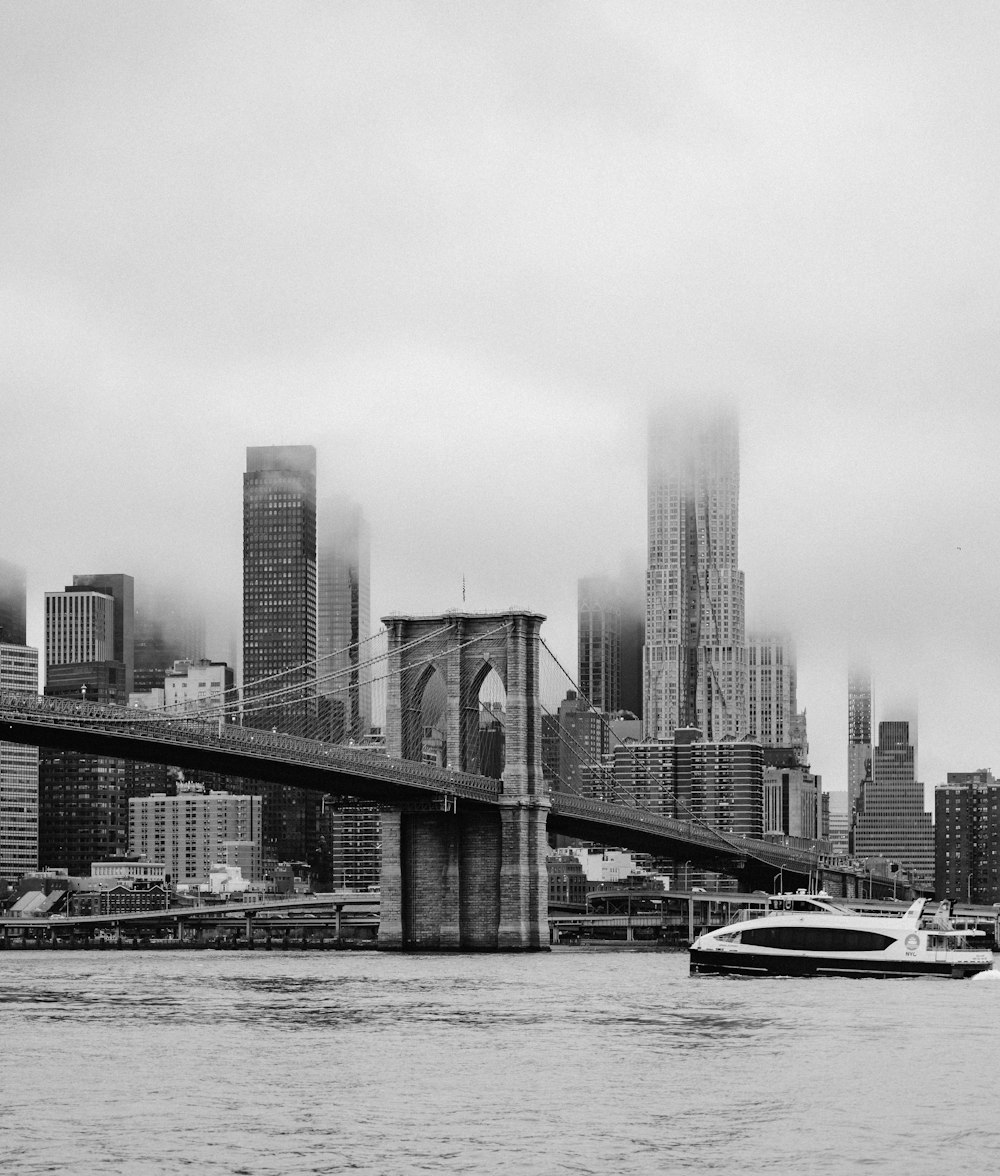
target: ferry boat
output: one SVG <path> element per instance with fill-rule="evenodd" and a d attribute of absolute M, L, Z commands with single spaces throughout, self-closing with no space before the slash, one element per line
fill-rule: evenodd
<path fill-rule="evenodd" d="M 993 953 L 984 947 L 971 949 L 968 940 L 986 935 L 984 931 L 956 928 L 950 920 L 950 902 L 942 902 L 932 917 L 924 914 L 926 899 L 919 899 L 899 915 L 866 913 L 828 895 L 800 893 L 770 897 L 765 915 L 755 914 L 717 930 L 705 932 L 690 947 L 690 974 L 705 973 L 774 976 L 916 977 L 966 978 L 993 968 Z"/>

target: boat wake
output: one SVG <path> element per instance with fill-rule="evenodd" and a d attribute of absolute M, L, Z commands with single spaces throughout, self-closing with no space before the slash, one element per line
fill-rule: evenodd
<path fill-rule="evenodd" d="M 1000 969 L 998 971 L 996 961 L 992 969 L 983 971 L 970 978 L 975 981 L 988 981 L 996 982 L 1000 981 Z"/>

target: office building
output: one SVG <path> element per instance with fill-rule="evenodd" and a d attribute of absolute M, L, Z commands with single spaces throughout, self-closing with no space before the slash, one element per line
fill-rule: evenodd
<path fill-rule="evenodd" d="M 794 645 L 787 635 L 765 634 L 750 635 L 747 644 L 748 678 L 748 709 L 747 734 L 765 746 L 778 747 L 791 747 L 796 736 L 797 706 L 797 672 Z"/>
<path fill-rule="evenodd" d="M 66 587 L 66 592 L 101 592 L 111 597 L 113 608 L 113 643 L 109 658 L 124 665 L 126 697 L 133 689 L 134 663 L 134 581 L 132 576 L 120 574 L 90 574 L 86 575 L 74 575 L 72 585 Z M 100 659 L 72 659 L 77 660 L 104 660 Z"/>
<path fill-rule="evenodd" d="M 607 714 L 626 712 L 642 717 L 642 649 L 644 637 L 645 610 L 641 579 L 626 571 L 619 576 L 594 576 L 578 579 L 578 682 L 583 697 L 596 709 Z"/>
<path fill-rule="evenodd" d="M 110 595 L 99 591 L 74 590 L 67 588 L 64 592 L 45 592 L 45 653 L 46 667 L 92 663 L 109 663 L 114 661 L 114 601 Z M 122 668 L 121 689 L 124 695 L 128 693 L 124 676 L 124 664 L 119 662 Z"/>
<path fill-rule="evenodd" d="M 243 688 L 246 725 L 313 733 L 315 726 L 316 631 L 317 621 L 316 576 L 316 454 L 313 446 L 266 446 L 248 448 L 243 487 Z M 271 700 L 277 690 L 287 691 L 279 700 Z"/>
<path fill-rule="evenodd" d="M 736 414 L 680 407 L 658 414 L 650 421 L 648 468 L 648 558 L 644 660 L 644 725 L 649 738 L 670 738 L 676 728 L 699 728 L 709 742 L 743 737 L 747 728 L 747 672 L 744 619 L 744 577 L 738 566 L 739 444 Z"/>
<path fill-rule="evenodd" d="M 599 765 L 610 750 L 612 741 L 607 716 L 596 708 L 590 706 L 573 691 L 568 691 L 564 700 L 560 703 L 557 714 L 558 734 L 554 750 L 557 764 L 555 771 L 558 790 L 598 797 L 600 792 L 595 780 L 594 766 Z"/>
<path fill-rule="evenodd" d="M 808 768 L 791 761 L 783 763 L 765 763 L 763 778 L 764 810 L 764 834 L 786 836 L 813 841 L 824 837 L 824 800 L 821 777 L 812 773 Z"/>
<path fill-rule="evenodd" d="M 855 666 L 849 672 L 848 687 L 848 786 L 847 809 L 849 817 L 856 809 L 863 783 L 870 777 L 872 765 L 872 697 L 871 676 L 867 669 Z"/>
<path fill-rule="evenodd" d="M 634 798 L 634 802 L 659 814 L 685 820 L 701 821 L 720 831 L 762 837 L 764 817 L 764 748 L 757 742 L 725 742 L 705 741 L 697 729 L 686 728 L 675 731 L 673 740 L 618 744 L 612 751 L 614 787 L 619 796 Z"/>
<path fill-rule="evenodd" d="M 849 852 L 850 818 L 848 810 L 848 796 L 846 791 L 825 793 L 828 801 L 828 821 L 824 836 L 828 837 L 831 843 L 830 852 L 835 856 L 847 856 Z"/>
<path fill-rule="evenodd" d="M 934 873 L 934 833 L 931 815 L 924 810 L 924 787 L 916 778 L 916 747 L 910 743 L 910 722 L 894 720 L 878 723 L 879 741 L 873 752 L 871 778 L 862 783 L 852 826 L 852 852 L 859 857 L 883 857 L 895 863 L 918 879 L 930 881 Z"/>
<path fill-rule="evenodd" d="M 109 860 L 127 851 L 128 798 L 156 787 L 163 776 L 160 768 L 112 758 L 50 748 L 39 749 L 39 858 L 44 867 L 64 867 L 70 874 L 85 875 L 92 861 Z M 45 693 L 49 696 L 74 698 L 101 704 L 128 705 L 132 655 L 132 577 L 117 575 L 77 576 L 64 591 L 45 593 Z"/>
<path fill-rule="evenodd" d="M 38 748 L 0 741 L 0 879 L 11 882 L 38 868 L 38 817 L 39 755 Z M 21 691 L 35 695 L 38 691 L 38 650 L 24 645 L 0 641 L 0 691 Z M 21 631 L 14 625 L 8 625 L 5 631 L 12 633 Z"/>
<path fill-rule="evenodd" d="M 359 506 L 344 496 L 330 496 L 321 503 L 318 517 L 317 674 L 319 696 L 326 709 L 329 737 L 336 742 L 365 735 L 370 731 L 372 720 L 371 670 L 367 663 L 371 656 L 370 577 L 370 544 L 368 527 Z"/>
<path fill-rule="evenodd" d="M 26 576 L 23 568 L 0 558 L 0 643 L 16 646 L 23 646 L 26 642 Z"/>
<path fill-rule="evenodd" d="M 621 708 L 621 633 L 622 609 L 618 582 L 609 576 L 581 578 L 578 583 L 578 683 L 584 699 L 598 711 L 615 712 Z"/>
<path fill-rule="evenodd" d="M 247 467 L 243 482 L 243 724 L 311 735 L 317 734 L 316 665 L 317 631 L 316 452 L 312 446 L 261 446 L 246 449 Z M 279 863 L 307 861 L 318 835 L 319 797 L 288 785 L 261 784 L 258 791 L 263 798 L 263 849 L 265 868 L 272 871 Z"/>
<path fill-rule="evenodd" d="M 182 659 L 174 662 L 164 675 L 163 696 L 165 708 L 175 713 L 217 710 L 225 703 L 232 701 L 234 693 L 234 673 L 227 664 L 203 659 L 196 661 Z"/>
<path fill-rule="evenodd" d="M 981 769 L 977 771 L 947 773 L 947 783 L 935 787 L 935 892 L 937 898 L 986 905 L 1000 903 L 1000 785 L 989 770 Z"/>
<path fill-rule="evenodd" d="M 213 865 L 239 862 L 245 878 L 253 881 L 262 878 L 261 833 L 262 800 L 259 796 L 233 795 L 226 792 L 185 791 L 175 796 L 157 795 L 131 799 L 128 807 L 129 851 L 149 861 L 163 863 L 168 877 L 176 885 L 206 885 Z"/>

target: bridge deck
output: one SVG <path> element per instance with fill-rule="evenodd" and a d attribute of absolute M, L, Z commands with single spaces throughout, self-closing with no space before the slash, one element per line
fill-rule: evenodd
<path fill-rule="evenodd" d="M 0 693 L 0 739 L 16 743 L 64 748 L 89 753 L 219 772 L 284 783 L 382 804 L 460 802 L 493 808 L 504 803 L 501 780 L 388 757 L 377 752 L 264 730 L 192 718 L 169 718 L 127 708 L 8 691 Z M 675 819 L 636 807 L 606 803 L 563 792 L 553 792 L 548 820 L 549 830 L 602 844 L 619 845 L 684 859 L 691 858 L 724 871 L 753 864 L 763 870 L 786 871 L 804 878 L 820 864 L 818 854 L 711 829 L 706 825 Z"/>

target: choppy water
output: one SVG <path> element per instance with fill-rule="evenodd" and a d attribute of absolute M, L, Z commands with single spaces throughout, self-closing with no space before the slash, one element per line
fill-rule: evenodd
<path fill-rule="evenodd" d="M 564 952 L 530 957 L 180 952 L 65 953 L 53 951 L 0 954 L 0 1169 L 3 1173 L 150 1174 L 446 1173 L 601 1174 L 712 1172 L 947 1174 L 990 1171 L 1000 1164 L 1000 972 L 963 982 L 688 978 L 686 955 Z"/>

